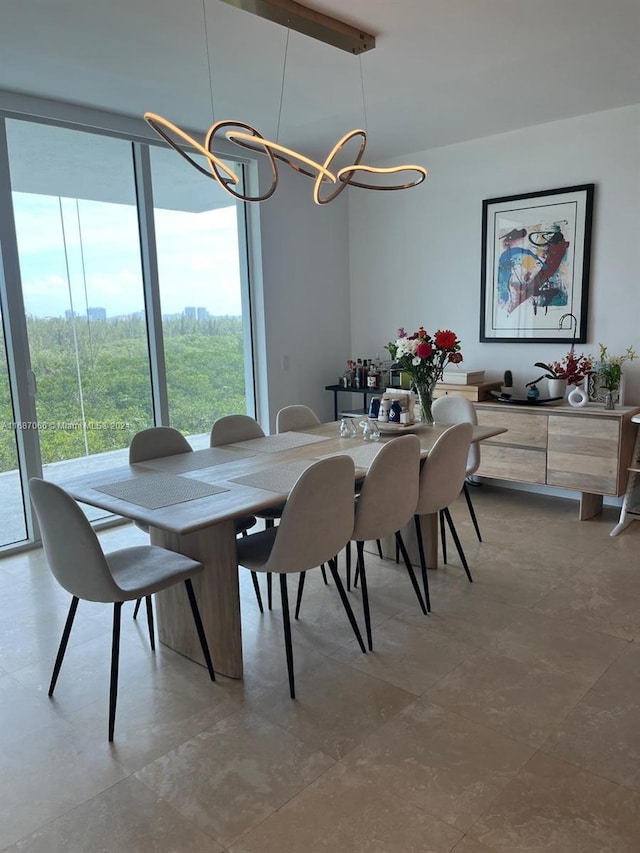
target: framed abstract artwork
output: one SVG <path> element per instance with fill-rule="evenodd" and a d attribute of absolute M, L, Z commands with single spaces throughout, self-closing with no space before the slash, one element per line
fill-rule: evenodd
<path fill-rule="evenodd" d="M 483 201 L 480 342 L 583 343 L 587 341 L 587 318 L 594 183 Z"/>

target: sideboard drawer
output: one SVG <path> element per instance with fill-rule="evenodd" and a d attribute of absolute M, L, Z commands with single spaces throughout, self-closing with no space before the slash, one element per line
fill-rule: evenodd
<path fill-rule="evenodd" d="M 484 476 L 506 480 L 522 481 L 531 483 L 544 484 L 546 475 L 546 455 L 543 448 L 539 450 L 515 447 L 491 445 L 484 441 L 481 445 L 481 465 L 476 473 L 480 476 Z"/>
<path fill-rule="evenodd" d="M 508 411 L 505 406 L 498 411 L 489 411 L 482 409 L 477 409 L 477 416 L 479 425 L 494 427 L 505 427 L 508 432 L 491 438 L 489 441 L 493 444 L 515 445 L 530 448 L 538 448 L 545 451 L 547 445 L 547 416 L 541 415 Z M 483 442 L 482 449 L 483 454 L 487 444 Z"/>
<path fill-rule="evenodd" d="M 547 484 L 593 493 L 613 495 L 619 494 L 619 485 L 618 481 L 619 467 L 620 424 L 616 421 L 585 417 L 579 419 L 554 416 L 549 418 L 548 438 Z"/>

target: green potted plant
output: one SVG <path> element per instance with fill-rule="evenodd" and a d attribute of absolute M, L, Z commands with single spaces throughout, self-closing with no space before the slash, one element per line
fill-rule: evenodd
<path fill-rule="evenodd" d="M 624 354 L 619 356 L 613 356 L 608 354 L 608 348 L 600 343 L 599 346 L 600 356 L 595 368 L 602 384 L 606 390 L 605 401 L 605 409 L 611 410 L 615 408 L 614 394 L 619 391 L 622 378 L 622 366 L 625 362 L 634 360 L 638 357 L 633 347 L 628 347 Z"/>

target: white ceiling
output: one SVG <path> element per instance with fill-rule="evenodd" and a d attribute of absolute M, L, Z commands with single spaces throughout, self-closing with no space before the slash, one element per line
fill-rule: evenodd
<path fill-rule="evenodd" d="M 362 68 L 369 135 L 368 162 L 577 115 L 640 102 L 640 0 L 373 0 L 305 0 L 309 5 L 377 35 L 377 48 L 358 58 L 294 32 L 290 34 L 279 139 L 315 156 L 326 153 L 341 134 L 364 123 L 360 77 Z M 186 127 L 205 129 L 211 121 L 210 90 L 201 0 L 3 0 L 0 21 L 0 88 L 141 116 L 145 110 L 156 111 Z M 287 30 L 216 0 L 205 0 L 216 119 L 233 118 L 248 121 L 266 136 L 275 138 Z"/>

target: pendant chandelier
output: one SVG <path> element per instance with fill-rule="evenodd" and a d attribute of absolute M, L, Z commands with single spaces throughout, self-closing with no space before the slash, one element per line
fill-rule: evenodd
<path fill-rule="evenodd" d="M 207 131 L 202 144 L 172 122 L 153 112 L 145 112 L 144 119 L 161 138 L 203 175 L 214 180 L 225 192 L 244 202 L 261 202 L 271 198 L 278 185 L 278 162 L 284 163 L 304 176 L 313 179 L 313 201 L 322 206 L 333 200 L 348 186 L 380 191 L 392 191 L 411 188 L 423 182 L 427 175 L 426 169 L 417 165 L 401 165 L 389 167 L 373 167 L 362 162 L 367 142 L 366 129 L 355 129 L 347 132 L 338 140 L 322 163 L 278 142 L 289 34 L 291 28 L 358 56 L 375 47 L 375 37 L 291 0 L 221 0 L 227 3 L 288 27 L 276 141 L 269 140 L 255 128 L 244 122 L 233 120 L 214 121 Z M 230 142 L 267 158 L 271 171 L 271 181 L 267 191 L 251 196 L 240 188 L 240 178 L 229 165 L 214 153 L 214 142 L 218 133 Z M 360 142 L 352 164 L 336 169 L 334 163 L 345 147 L 352 139 Z M 203 0 L 203 11 L 212 112 L 213 108 L 213 87 L 205 1 Z M 360 66 L 363 107 L 366 127 L 366 110 L 362 72 Z M 206 167 L 196 160 L 189 149 L 205 158 Z"/>

